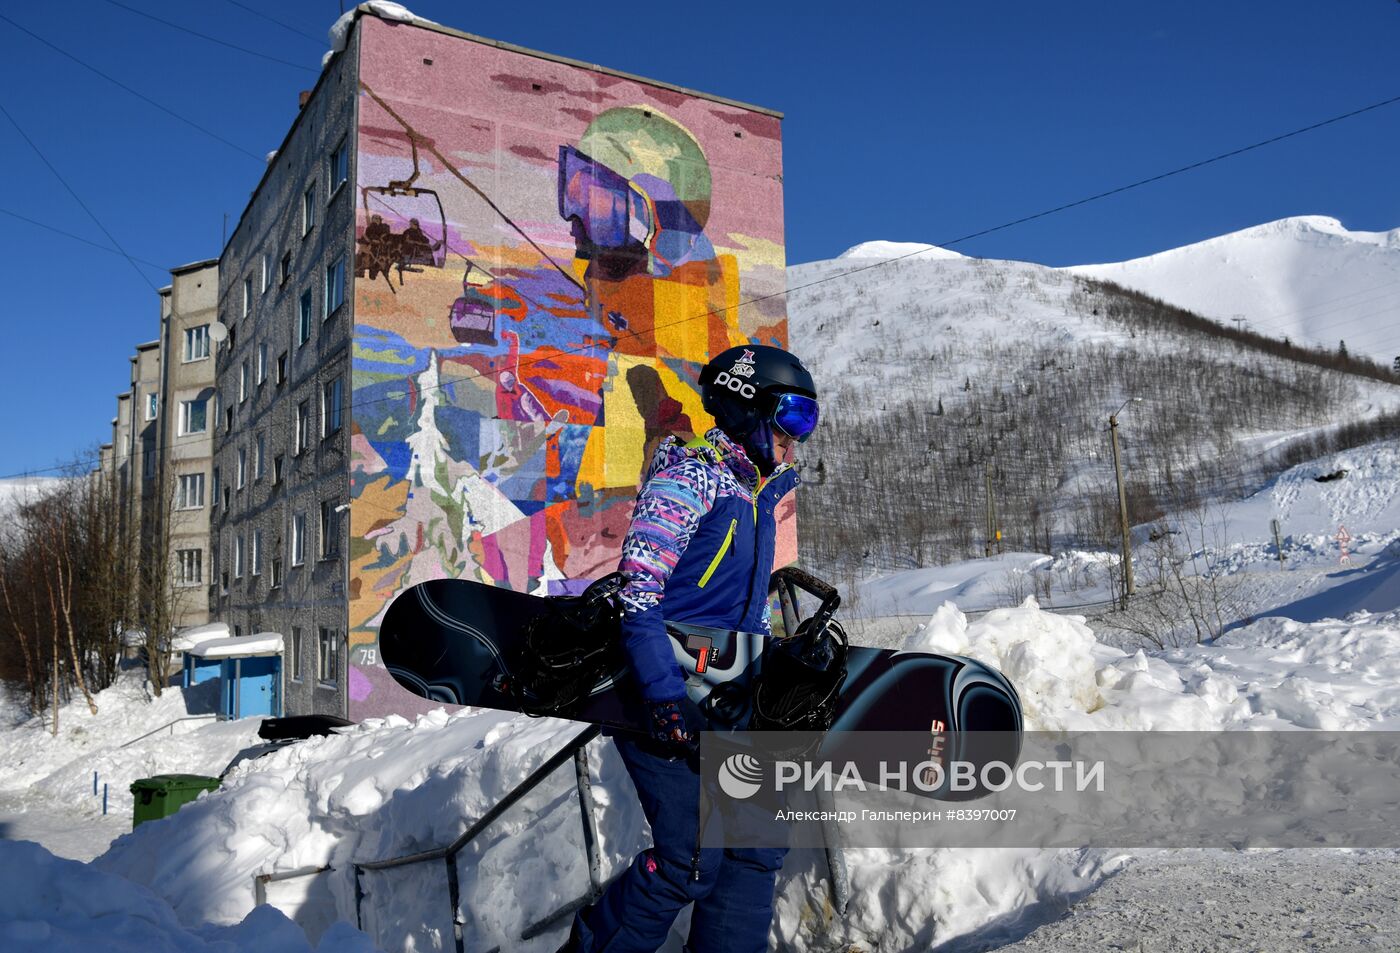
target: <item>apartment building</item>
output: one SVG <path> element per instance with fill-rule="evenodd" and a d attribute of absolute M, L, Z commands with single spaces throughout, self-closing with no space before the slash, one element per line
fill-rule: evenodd
<path fill-rule="evenodd" d="M 165 523 L 158 537 L 168 562 L 165 589 L 171 601 L 172 627 L 176 630 L 210 621 L 210 516 L 212 499 L 215 374 L 211 328 L 217 319 L 218 261 L 208 259 L 171 270 L 171 284 L 160 291 L 160 346 L 162 371 L 159 406 L 164 409 L 159 435 L 158 469 Z"/>
<path fill-rule="evenodd" d="M 361 7 L 270 162 L 219 261 L 212 499 L 213 614 L 241 634 L 275 630 L 284 637 L 283 696 L 286 713 L 325 712 L 353 717 L 426 711 L 434 705 L 399 688 L 377 657 L 377 622 L 393 596 L 422 579 L 465 578 L 540 594 L 574 592 L 615 567 L 645 461 L 665 435 L 703 432 L 709 426 L 695 384 L 699 369 L 716 352 L 747 341 L 786 345 L 780 115 L 771 111 Z M 796 554 L 793 512 L 784 508 L 780 562 Z"/>

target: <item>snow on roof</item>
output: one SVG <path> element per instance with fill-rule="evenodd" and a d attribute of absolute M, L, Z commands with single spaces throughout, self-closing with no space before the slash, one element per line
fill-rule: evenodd
<path fill-rule="evenodd" d="M 259 655 L 280 654 L 283 650 L 284 643 L 282 634 L 271 632 L 265 632 L 244 636 L 218 639 L 204 642 L 189 650 L 189 654 L 203 658 L 229 658 Z"/>
<path fill-rule="evenodd" d="M 226 639 L 230 638 L 230 631 L 228 625 L 222 622 L 212 622 L 183 629 L 177 633 L 172 641 L 172 647 L 173 651 L 189 652 L 197 645 L 215 640 Z"/>
<path fill-rule="evenodd" d="M 355 18 L 361 10 L 387 20 L 433 26 L 439 26 L 435 22 L 419 16 L 400 4 L 386 0 L 370 0 L 343 13 L 329 29 L 328 33 L 331 49 L 324 54 L 322 62 L 323 68 L 335 54 L 344 50 L 347 44 L 350 30 Z"/>

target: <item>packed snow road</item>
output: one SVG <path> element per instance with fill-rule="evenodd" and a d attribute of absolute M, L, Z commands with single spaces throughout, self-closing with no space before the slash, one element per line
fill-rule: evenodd
<path fill-rule="evenodd" d="M 1299 850 L 1234 852 L 1185 850 L 1156 852 L 1140 856 L 1056 920 L 1043 925 L 1018 942 L 998 946 L 990 937 L 967 937 L 939 948 L 937 953 L 970 953 L 994 949 L 1002 953 L 1085 953 L 1120 950 L 1135 953 L 1287 953 L 1323 950 L 1397 950 L 1400 940 L 1400 852 L 1386 851 Z"/>

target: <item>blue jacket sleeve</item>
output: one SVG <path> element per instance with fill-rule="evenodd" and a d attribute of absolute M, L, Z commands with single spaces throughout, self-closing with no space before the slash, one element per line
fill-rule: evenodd
<path fill-rule="evenodd" d="M 703 464 L 687 462 L 659 471 L 646 481 L 639 495 L 625 540 L 619 568 L 630 577 L 621 594 L 624 610 L 622 626 L 623 645 L 645 701 L 679 700 L 685 694 L 685 675 L 676 660 L 662 615 L 661 602 L 666 584 L 704 515 L 713 508 L 715 496 L 713 482 L 705 478 Z"/>

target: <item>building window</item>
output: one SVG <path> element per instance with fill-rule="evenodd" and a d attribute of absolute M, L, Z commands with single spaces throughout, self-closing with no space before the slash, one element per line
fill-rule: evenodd
<path fill-rule="evenodd" d="M 331 197 L 348 178 L 348 157 L 347 138 L 342 138 L 340 142 L 330 154 L 328 164 L 328 175 L 331 186 Z"/>
<path fill-rule="evenodd" d="M 338 675 L 339 630 L 326 627 L 320 627 L 318 640 L 317 663 L 317 676 L 320 683 L 328 685 L 335 685 Z"/>
<path fill-rule="evenodd" d="M 177 491 L 177 509 L 198 509 L 204 506 L 205 475 L 202 473 L 180 475 Z"/>
<path fill-rule="evenodd" d="M 279 554 L 275 554 L 271 560 L 270 575 L 270 588 L 275 589 L 281 587 L 282 577 L 282 560 Z"/>
<path fill-rule="evenodd" d="M 281 259 L 279 274 L 279 282 L 284 285 L 290 277 L 291 269 L 291 252 L 285 252 Z"/>
<path fill-rule="evenodd" d="M 264 342 L 259 344 L 258 348 L 256 366 L 256 383 L 260 386 L 264 383 L 267 377 L 268 353 L 267 344 Z"/>
<path fill-rule="evenodd" d="M 279 386 L 286 380 L 287 363 L 288 355 L 284 350 L 278 357 L 276 361 L 274 383 Z"/>
<path fill-rule="evenodd" d="M 240 533 L 235 537 L 234 544 L 234 563 L 233 572 L 234 578 L 242 578 L 244 570 L 244 535 Z"/>
<path fill-rule="evenodd" d="M 245 277 L 243 284 L 243 297 L 242 316 L 247 317 L 251 312 L 253 293 L 253 282 L 251 277 Z"/>
<path fill-rule="evenodd" d="M 145 410 L 145 419 L 148 421 L 155 420 L 158 412 L 158 395 L 154 393 L 147 395 Z"/>
<path fill-rule="evenodd" d="M 299 403 L 297 413 L 295 439 L 295 453 L 299 454 L 306 450 L 309 445 L 309 431 L 310 415 L 309 400 L 304 400 Z"/>
<path fill-rule="evenodd" d="M 271 287 L 273 274 L 272 265 L 272 259 L 270 253 L 263 253 L 261 261 L 261 290 L 264 294 Z"/>
<path fill-rule="evenodd" d="M 262 529 L 255 529 L 252 534 L 251 541 L 251 573 L 254 577 L 260 575 L 262 570 Z"/>
<path fill-rule="evenodd" d="M 241 403 L 246 400 L 247 396 L 250 373 L 249 361 L 245 359 L 240 366 L 239 387 L 239 402 Z"/>
<path fill-rule="evenodd" d="M 256 439 L 254 454 L 254 480 L 261 480 L 265 474 L 265 442 L 263 434 L 259 433 Z"/>
<path fill-rule="evenodd" d="M 341 426 L 341 400 L 342 392 L 341 379 L 337 377 L 323 384 L 322 397 L 322 435 L 323 439 L 337 432 Z"/>
<path fill-rule="evenodd" d="M 205 432 L 207 428 L 207 401 L 200 399 L 181 401 L 180 424 L 180 434 L 185 435 Z"/>
<path fill-rule="evenodd" d="M 323 318 L 328 318 L 344 303 L 345 293 L 345 261 L 343 255 L 326 268 L 325 303 Z"/>
<path fill-rule="evenodd" d="M 305 552 L 306 518 L 304 514 L 297 514 L 293 516 L 292 527 L 292 538 L 291 561 L 293 566 L 300 566 L 304 564 Z"/>
<path fill-rule="evenodd" d="M 223 486 L 222 503 L 225 514 L 228 510 L 230 505 L 230 488 L 227 486 Z"/>
<path fill-rule="evenodd" d="M 314 181 L 304 193 L 302 209 L 302 226 L 303 236 L 307 235 L 315 225 L 315 216 L 316 212 L 315 199 L 316 188 Z"/>
<path fill-rule="evenodd" d="M 337 504 L 329 501 L 323 501 L 320 505 L 320 552 L 321 558 L 332 557 L 338 553 L 339 533 L 338 527 L 340 515 L 337 509 Z"/>
<path fill-rule="evenodd" d="M 217 506 L 218 497 L 220 490 L 221 483 L 220 476 L 220 468 L 216 465 L 212 471 L 212 498 Z"/>
<path fill-rule="evenodd" d="M 298 626 L 293 626 L 291 632 L 291 671 L 290 676 L 293 681 L 300 682 L 303 678 L 303 639 L 302 628 Z"/>
<path fill-rule="evenodd" d="M 147 478 L 152 478 L 156 475 L 157 455 L 153 447 L 142 451 L 144 462 L 144 476 Z"/>
<path fill-rule="evenodd" d="M 185 329 L 184 335 L 184 348 L 183 361 L 188 362 L 209 358 L 210 344 L 209 325 L 205 324 Z"/>
<path fill-rule="evenodd" d="M 225 430 L 226 434 L 232 431 L 234 424 L 234 408 L 231 406 L 225 409 Z"/>
<path fill-rule="evenodd" d="M 283 479 L 284 467 L 284 457 L 281 453 L 274 456 L 273 467 L 273 484 L 276 485 L 281 483 Z"/>
<path fill-rule="evenodd" d="M 301 296 L 299 302 L 297 333 L 297 342 L 298 346 L 305 344 L 309 339 L 311 332 L 313 305 L 312 291 L 308 288 Z"/>
<path fill-rule="evenodd" d="M 183 549 L 177 551 L 179 578 L 179 583 L 186 586 L 202 584 L 202 551 L 198 549 Z"/>
<path fill-rule="evenodd" d="M 244 488 L 246 480 L 247 450 L 245 447 L 238 448 L 236 479 L 236 489 L 240 490 Z"/>

